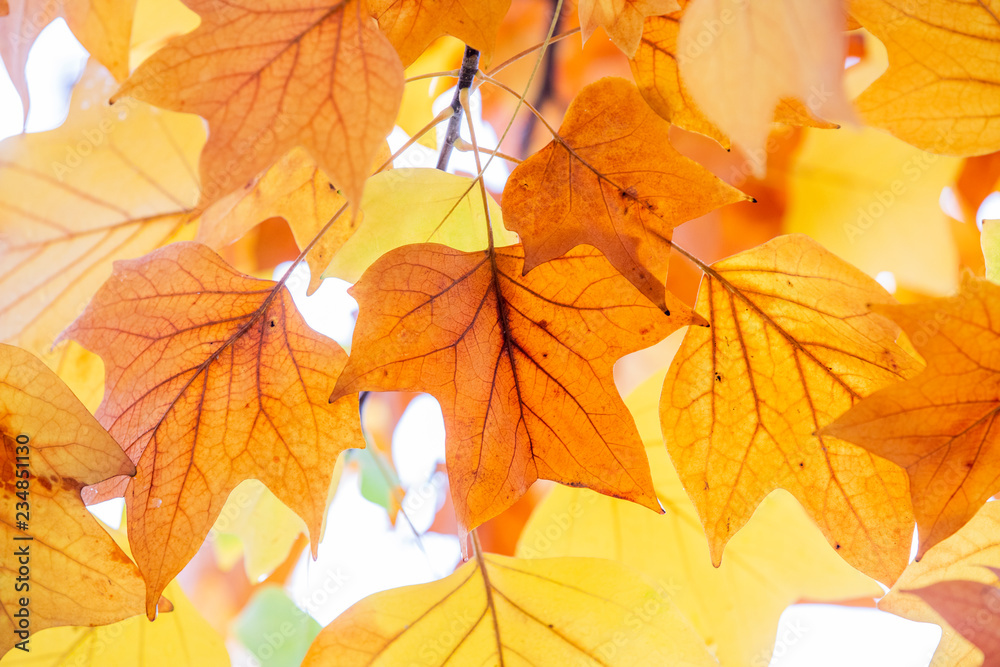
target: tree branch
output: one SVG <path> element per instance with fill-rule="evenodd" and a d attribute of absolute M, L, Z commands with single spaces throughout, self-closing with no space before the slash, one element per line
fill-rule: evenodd
<path fill-rule="evenodd" d="M 446 133 L 444 145 L 442 146 L 437 165 L 437 169 L 446 170 L 455 143 L 459 136 L 462 116 L 462 108 L 460 97 L 463 89 L 470 89 L 476 73 L 477 73 L 480 55 L 479 51 L 470 47 L 466 46 L 462 65 L 459 76 L 459 81 L 451 105 L 453 114 L 449 121 Z"/>

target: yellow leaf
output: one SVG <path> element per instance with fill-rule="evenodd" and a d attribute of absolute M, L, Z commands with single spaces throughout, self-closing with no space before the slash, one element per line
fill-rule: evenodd
<path fill-rule="evenodd" d="M 525 665 L 603 665 L 607 667 L 649 665 L 685 667 L 717 665 L 686 618 L 666 596 L 637 575 L 614 562 L 587 558 L 528 560 L 486 554 L 466 562 L 450 576 L 439 581 L 377 593 L 354 605 L 318 635 L 303 663 L 303 667 L 363 665 Z"/>
<path fill-rule="evenodd" d="M 947 1 L 941 2 L 910 2 L 906 0 L 852 0 L 851 14 L 884 43 L 888 51 L 889 69 L 857 99 L 857 105 L 866 122 L 886 129 L 905 141 L 923 149 L 950 155 L 980 155 L 1000 149 L 1000 24 L 995 3 Z"/>
<path fill-rule="evenodd" d="M 48 629 L 35 636 L 30 654 L 12 650 L 0 663 L 0 667 L 133 667 L 137 665 L 144 667 L 222 667 L 231 663 L 223 640 L 198 612 L 184 594 L 179 584 L 173 581 L 163 592 L 173 604 L 173 611 L 159 615 L 154 623 L 140 615 L 113 624 L 94 627 L 65 627 Z"/>
<path fill-rule="evenodd" d="M 859 130 L 844 128 L 834 132 L 808 131 L 789 175 L 790 199 L 784 225 L 786 232 L 807 234 L 829 250 L 872 276 L 883 270 L 893 272 L 899 284 L 933 293 L 948 293 L 957 288 L 957 258 L 947 218 L 938 205 L 942 188 L 952 183 L 960 167 L 959 160 L 935 155 L 914 148 L 875 129 Z"/>
<path fill-rule="evenodd" d="M 748 524 L 730 541 L 721 567 L 713 567 L 700 520 L 657 436 L 647 449 L 657 495 L 667 514 L 658 516 L 626 502 L 602 496 L 589 490 L 556 487 L 534 511 L 519 540 L 517 556 L 530 558 L 581 557 L 608 558 L 632 567 L 672 593 L 672 599 L 689 618 L 724 667 L 767 664 L 781 613 L 786 606 L 802 598 L 826 600 L 881 596 L 880 586 L 851 567 L 832 550 L 821 533 L 790 494 L 777 492 L 764 499 Z M 646 387 L 645 392 L 658 398 L 659 385 Z"/>
<path fill-rule="evenodd" d="M 259 480 L 251 479 L 242 482 L 231 492 L 210 533 L 216 536 L 227 535 L 238 539 L 242 545 L 243 565 L 249 581 L 254 584 L 270 573 L 285 560 L 299 535 L 308 534 L 307 527 L 300 517 L 283 503 Z"/>
<path fill-rule="evenodd" d="M 697 105 L 731 140 L 753 158 L 759 172 L 763 171 L 764 146 L 777 105 L 782 98 L 796 98 L 804 102 L 808 110 L 828 120 L 851 120 L 854 114 L 843 90 L 844 50 L 842 34 L 845 18 L 840 0 L 753 0 L 692 0 L 683 15 L 677 40 L 678 62 L 683 81 Z"/>
<path fill-rule="evenodd" d="M 706 529 L 714 562 L 721 563 L 724 546 L 771 491 L 783 487 L 795 496 L 842 556 L 855 567 L 881 581 L 893 583 L 907 563 L 914 522 L 905 473 L 895 465 L 852 444 L 815 434 L 855 403 L 884 386 L 916 374 L 919 364 L 894 343 L 899 328 L 868 309 L 871 303 L 892 303 L 892 299 L 875 281 L 802 235 L 779 237 L 763 245 L 712 264 L 701 286 L 695 311 L 710 321 L 710 328 L 690 327 L 666 378 L 661 399 L 661 424 L 668 451 Z"/>
<path fill-rule="evenodd" d="M 114 260 L 138 256 L 192 232 L 181 228 L 199 196 L 194 167 L 206 135 L 198 117 L 165 112 L 132 100 L 111 106 L 106 103 L 116 84 L 102 68 L 92 64 L 77 85 L 67 121 L 55 131 L 13 136 L 0 143 L 0 267 L 0 341 L 13 343 L 40 354 L 47 352 L 60 332 L 78 315 L 102 282 L 110 276 Z"/>
<path fill-rule="evenodd" d="M 144 584 L 135 566 L 87 511 L 80 496 L 81 487 L 119 475 L 133 475 L 136 470 L 118 445 L 51 370 L 26 351 L 0 343 L 0 501 L 4 511 L 0 532 L 5 548 L 3 585 L 0 589 L 0 654 L 24 640 L 27 651 L 35 647 L 28 633 L 59 625 L 97 625 L 111 623 L 142 612 Z"/>
<path fill-rule="evenodd" d="M 981 239 L 981 243 L 985 261 L 986 278 L 994 282 L 1000 282 L 1000 221 L 996 220 L 984 220 L 982 226 Z"/>
<path fill-rule="evenodd" d="M 356 232 L 344 244 L 333 258 L 323 277 L 333 276 L 354 283 L 377 258 L 395 248 L 412 243 L 437 242 L 466 252 L 487 247 L 485 216 L 480 192 L 472 179 L 443 172 L 438 169 L 395 169 L 375 175 L 368 182 L 361 207 L 364 217 Z M 490 197 L 489 206 L 495 245 L 500 246 L 516 242 L 516 236 L 504 228 L 500 206 Z"/>

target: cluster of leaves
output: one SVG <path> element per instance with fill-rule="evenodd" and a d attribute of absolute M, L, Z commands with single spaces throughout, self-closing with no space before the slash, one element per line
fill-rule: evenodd
<path fill-rule="evenodd" d="M 236 486 L 256 478 L 300 518 L 315 555 L 342 452 L 372 444 L 379 462 L 408 398 L 400 393 L 385 423 L 362 430 L 359 392 L 426 392 L 438 400 L 444 415 L 452 523 L 469 558 L 441 581 L 367 597 L 318 634 L 304 664 L 766 664 L 780 611 L 795 600 L 872 598 L 893 587 L 878 606 L 909 618 L 951 624 L 938 652 L 947 665 L 1000 661 L 996 584 L 1000 541 L 997 415 L 1000 404 L 1000 287 L 982 276 L 1000 267 L 975 225 L 977 207 L 1000 179 L 1000 5 L 882 0 L 582 0 L 574 7 L 525 0 L 353 0 L 270 4 L 185 0 L 188 7 L 138 0 L 12 0 L 0 4 L 0 54 L 28 111 L 24 64 L 40 30 L 59 14 L 94 57 L 74 92 L 68 119 L 55 131 L 11 137 L 0 144 L 0 386 L 4 538 L 33 537 L 32 630 L 74 625 L 45 634 L 51 665 L 86 655 L 103 666 L 117 653 L 185 664 L 226 664 L 226 649 L 173 582 L 202 546 Z M 350 353 L 304 324 L 285 283 L 249 276 L 269 266 L 261 228 L 285 220 L 316 290 L 325 276 L 349 279 L 360 310 Z M 437 146 L 429 131 L 445 121 L 468 129 L 440 146 L 472 151 L 477 171 L 470 178 L 425 168 L 393 168 L 385 137 L 398 125 L 424 145 Z M 515 552 L 487 553 L 477 530 L 514 512 L 537 479 L 561 483 L 531 512 Z M 458 86 L 452 106 L 434 115 L 432 100 L 460 74 L 504 129 L 499 152 L 476 142 L 468 86 Z M 31 446 L 30 528 L 15 526 L 18 445 Z M 124 496 L 128 535 L 106 532 L 83 505 Z M 2 649 L 16 646 L 14 571 L 5 567 L 0 596 Z M 299 540 L 255 568 L 279 585 L 305 541 Z M 488 191 L 483 174 L 494 159 L 517 163 L 500 194 Z M 522 160 L 509 145 L 517 127 L 533 147 L 533 127 L 549 135 Z M 882 269 L 898 276 L 900 303 L 869 275 Z M 947 185 L 960 219 L 948 222 L 936 203 Z M 914 524 L 919 533 L 919 563 L 908 562 Z"/>

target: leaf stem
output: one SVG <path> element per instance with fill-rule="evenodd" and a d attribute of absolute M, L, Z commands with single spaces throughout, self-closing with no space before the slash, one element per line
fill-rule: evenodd
<path fill-rule="evenodd" d="M 483 169 L 480 158 L 479 149 L 476 139 L 471 110 L 470 97 L 467 90 L 462 92 L 460 101 L 465 110 L 465 114 L 471 140 L 477 172 L 483 174 Z M 488 247 L 491 258 L 493 253 L 494 245 L 494 238 L 492 224 L 488 202 L 489 202 L 489 196 L 487 192 L 484 179 L 481 177 L 477 179 L 482 196 L 484 216 L 485 216 Z M 497 155 L 495 150 L 492 155 Z"/>
<path fill-rule="evenodd" d="M 460 71 L 458 84 L 450 106 L 453 112 L 448 125 L 444 143 L 442 147 L 436 168 L 445 172 L 455 141 L 459 138 L 462 112 L 461 97 L 462 91 L 470 89 L 478 69 L 480 54 L 478 50 L 466 46 L 462 66 Z"/>

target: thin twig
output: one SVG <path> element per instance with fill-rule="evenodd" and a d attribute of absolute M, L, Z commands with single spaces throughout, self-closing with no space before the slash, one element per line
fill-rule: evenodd
<path fill-rule="evenodd" d="M 458 84 L 450 106 L 454 114 L 449 120 L 444 143 L 442 147 L 437 165 L 437 169 L 445 171 L 447 167 L 454 144 L 460 133 L 462 109 L 461 100 L 462 91 L 470 89 L 478 69 L 480 54 L 478 50 L 466 46 Z"/>

